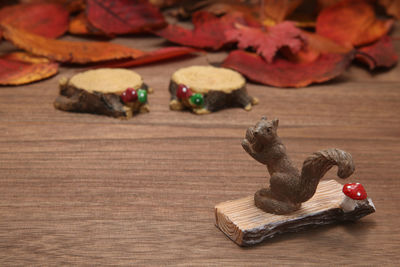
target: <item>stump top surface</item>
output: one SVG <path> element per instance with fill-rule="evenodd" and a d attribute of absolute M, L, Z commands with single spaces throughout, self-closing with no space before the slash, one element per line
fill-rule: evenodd
<path fill-rule="evenodd" d="M 80 89 L 82 89 L 92 93 L 93 91 L 104 93 L 111 93 L 120 94 L 128 88 L 133 88 L 138 89 L 143 83 L 142 78 L 140 75 L 133 71 L 125 69 L 121 69 L 101 68 L 103 69 L 98 69 L 86 71 L 75 75 L 70 79 L 69 84 Z"/>
<path fill-rule="evenodd" d="M 189 66 L 191 67 L 182 68 L 176 71 L 173 75 L 172 80 L 178 84 L 184 84 L 189 87 L 194 91 L 198 93 L 206 93 L 211 90 L 216 91 L 222 91 L 226 93 L 229 93 L 233 91 L 244 87 L 246 82 L 244 77 L 239 73 L 230 69 L 213 67 L 214 66 Z"/>

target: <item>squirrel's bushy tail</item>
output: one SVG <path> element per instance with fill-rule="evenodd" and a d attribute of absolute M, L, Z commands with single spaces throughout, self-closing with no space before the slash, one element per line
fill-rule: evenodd
<path fill-rule="evenodd" d="M 300 188 L 302 189 L 297 196 L 296 202 L 304 202 L 311 198 L 314 194 L 320 180 L 334 165 L 338 166 L 337 176 L 343 179 L 348 177 L 354 172 L 355 168 L 352 158 L 350 154 L 342 150 L 338 149 L 327 149 L 314 153 L 310 156 L 304 161 L 301 173 L 300 182 Z"/>

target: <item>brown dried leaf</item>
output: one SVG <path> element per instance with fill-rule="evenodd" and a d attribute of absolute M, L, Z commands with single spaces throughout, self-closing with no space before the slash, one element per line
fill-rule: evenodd
<path fill-rule="evenodd" d="M 18 47 L 33 54 L 43 56 L 58 61 L 63 62 L 78 63 L 82 64 L 87 63 L 126 58 L 135 58 L 144 55 L 143 51 L 108 42 L 76 42 L 56 40 L 43 37 L 14 28 L 9 25 L 3 24 L 2 27 L 4 37 Z"/>
<path fill-rule="evenodd" d="M 7 54 L 0 57 L 0 85 L 19 85 L 29 83 L 40 80 L 50 77 L 54 75 L 58 72 L 58 64 L 51 62 L 46 58 L 38 57 L 22 52 L 17 52 L 15 53 Z"/>

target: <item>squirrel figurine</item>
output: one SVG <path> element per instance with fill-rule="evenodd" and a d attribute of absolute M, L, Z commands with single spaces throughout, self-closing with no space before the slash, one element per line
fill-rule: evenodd
<path fill-rule="evenodd" d="M 336 148 L 324 150 L 314 153 L 305 160 L 300 174 L 298 170 L 294 167 L 286 152 L 286 148 L 277 134 L 279 119 L 268 121 L 266 117 L 263 117 L 255 126 L 247 129 L 246 136 L 242 143 L 244 150 L 257 161 L 267 166 L 270 177 L 271 175 L 269 188 L 263 188 L 257 191 L 254 196 L 255 204 L 257 207 L 269 213 L 278 214 L 287 214 L 300 209 L 301 203 L 310 199 L 315 193 L 320 180 L 334 165 L 338 166 L 338 176 L 343 179 L 348 177 L 354 172 L 355 168 L 351 154 Z"/>

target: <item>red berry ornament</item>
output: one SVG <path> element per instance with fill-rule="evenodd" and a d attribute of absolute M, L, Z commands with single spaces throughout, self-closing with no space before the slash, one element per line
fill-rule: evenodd
<path fill-rule="evenodd" d="M 135 89 L 131 88 L 127 88 L 120 96 L 121 100 L 125 103 L 131 102 L 135 102 L 138 98 L 137 91 Z"/>
<path fill-rule="evenodd" d="M 343 193 L 347 196 L 355 200 L 362 200 L 367 198 L 367 194 L 363 186 L 359 183 L 348 183 L 343 186 Z"/>
<path fill-rule="evenodd" d="M 189 98 L 192 94 L 191 89 L 186 86 L 182 84 L 179 84 L 176 92 L 176 96 L 180 99 L 185 99 Z"/>

